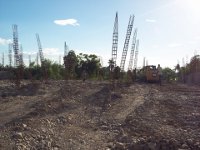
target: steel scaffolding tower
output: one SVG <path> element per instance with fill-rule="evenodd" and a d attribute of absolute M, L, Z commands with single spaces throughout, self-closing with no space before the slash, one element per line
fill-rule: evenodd
<path fill-rule="evenodd" d="M 12 45 L 13 44 L 9 43 L 8 48 L 8 55 L 9 65 L 11 68 L 12 64 Z"/>
<path fill-rule="evenodd" d="M 2 66 L 4 66 L 4 52 L 2 52 Z"/>
<path fill-rule="evenodd" d="M 38 44 L 39 54 L 41 62 L 41 65 L 43 65 L 44 59 L 43 51 L 42 50 L 42 46 L 40 41 L 39 34 L 36 34 L 37 42 Z"/>
<path fill-rule="evenodd" d="M 124 71 L 124 68 L 127 54 L 129 43 L 130 38 L 133 26 L 134 20 L 134 16 L 135 15 L 131 16 L 130 17 L 127 30 L 126 37 L 123 49 L 121 60 L 120 67 L 121 71 Z"/>
<path fill-rule="evenodd" d="M 133 64 L 134 53 L 136 45 L 137 31 L 137 27 L 134 31 L 134 35 L 133 36 L 131 50 L 129 63 L 128 68 L 128 70 L 132 70 Z"/>
<path fill-rule="evenodd" d="M 136 45 L 135 57 L 134 62 L 134 69 L 137 69 L 137 63 L 138 59 L 139 45 L 139 40 L 137 40 Z"/>
<path fill-rule="evenodd" d="M 117 54 L 118 44 L 118 13 L 116 12 L 115 22 L 114 23 L 113 34 L 113 38 L 112 43 L 113 41 L 112 46 L 112 59 L 111 59 L 113 62 L 114 63 L 114 67 L 116 67 Z"/>
<path fill-rule="evenodd" d="M 31 55 L 29 55 L 29 67 L 31 63 Z"/>
<path fill-rule="evenodd" d="M 37 51 L 36 56 L 36 57 L 35 61 L 37 66 L 39 66 L 39 53 Z"/>
<path fill-rule="evenodd" d="M 69 47 L 67 45 L 65 41 L 64 46 L 64 56 L 67 56 L 69 51 Z"/>
<path fill-rule="evenodd" d="M 19 53 L 18 40 L 18 36 L 17 25 L 14 25 L 12 26 L 13 30 L 13 43 L 14 57 L 14 66 L 17 67 L 19 66 Z"/>
<path fill-rule="evenodd" d="M 23 48 L 21 44 L 20 48 L 19 57 L 19 65 L 22 66 L 24 65 L 23 58 Z"/>

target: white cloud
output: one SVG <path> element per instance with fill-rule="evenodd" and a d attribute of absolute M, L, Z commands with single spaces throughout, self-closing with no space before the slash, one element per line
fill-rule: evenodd
<path fill-rule="evenodd" d="M 159 48 L 159 45 L 155 44 L 156 45 L 151 46 L 156 49 L 157 48 Z"/>
<path fill-rule="evenodd" d="M 200 36 L 196 36 L 195 39 L 196 40 L 200 40 Z"/>
<path fill-rule="evenodd" d="M 151 23 L 155 23 L 157 21 L 153 19 L 147 19 L 144 21 Z"/>
<path fill-rule="evenodd" d="M 62 54 L 65 52 L 61 53 L 63 52 L 60 52 L 59 48 L 44 48 L 43 51 L 44 55 L 53 56 L 63 55 Z"/>
<path fill-rule="evenodd" d="M 168 47 L 174 48 L 172 47 L 179 47 L 183 45 L 179 43 L 170 43 L 172 44 L 168 44 Z"/>
<path fill-rule="evenodd" d="M 192 45 L 197 43 L 197 41 L 189 41 L 188 43 Z"/>
<path fill-rule="evenodd" d="M 13 42 L 12 41 L 11 39 L 6 39 L 0 38 L 0 45 L 5 45 Z"/>
<path fill-rule="evenodd" d="M 54 20 L 54 23 L 58 25 L 65 26 L 67 25 L 78 26 L 80 25 L 77 21 L 76 19 L 67 19 L 63 20 Z"/>

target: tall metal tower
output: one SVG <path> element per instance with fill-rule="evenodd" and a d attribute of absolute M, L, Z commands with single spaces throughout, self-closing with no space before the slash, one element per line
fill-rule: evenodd
<path fill-rule="evenodd" d="M 114 64 L 114 68 L 116 65 L 117 56 L 118 42 L 118 14 L 116 11 L 116 15 L 114 25 L 113 32 L 112 47 L 112 58 L 111 58 Z"/>
<path fill-rule="evenodd" d="M 67 56 L 69 51 L 69 47 L 67 45 L 65 41 L 64 46 L 64 56 Z"/>
<path fill-rule="evenodd" d="M 143 66 L 144 68 L 146 66 L 145 62 L 146 64 L 146 58 L 144 56 L 143 61 Z"/>
<path fill-rule="evenodd" d="M 137 64 L 138 58 L 139 44 L 139 40 L 137 40 L 136 43 L 136 49 L 135 54 L 134 65 L 134 69 L 137 69 Z"/>
<path fill-rule="evenodd" d="M 29 55 L 29 67 L 31 63 L 31 55 Z"/>
<path fill-rule="evenodd" d="M 61 64 L 61 55 L 59 55 L 59 62 L 58 62 L 60 66 Z"/>
<path fill-rule="evenodd" d="M 12 43 L 9 43 L 8 46 L 8 55 L 9 65 L 11 68 L 12 64 Z"/>
<path fill-rule="evenodd" d="M 21 44 L 20 46 L 19 59 L 19 65 L 22 66 L 24 65 L 23 58 L 23 48 Z"/>
<path fill-rule="evenodd" d="M 13 30 L 13 43 L 14 57 L 14 63 L 15 67 L 19 66 L 19 51 L 18 40 L 18 36 L 17 25 L 14 25 L 12 26 Z"/>
<path fill-rule="evenodd" d="M 36 56 L 36 60 L 35 61 L 37 66 L 39 66 L 39 53 L 37 51 Z"/>
<path fill-rule="evenodd" d="M 4 52 L 2 52 L 2 65 L 4 68 Z"/>
<path fill-rule="evenodd" d="M 131 16 L 130 17 L 127 30 L 126 37 L 123 50 L 122 55 L 120 66 L 121 71 L 124 71 L 124 68 L 127 54 L 129 43 L 130 38 L 133 26 L 134 20 L 134 16 L 135 15 Z"/>
<path fill-rule="evenodd" d="M 136 45 L 137 31 L 137 27 L 134 31 L 134 35 L 133 36 L 131 50 L 129 63 L 128 68 L 128 70 L 132 70 L 133 64 L 134 53 Z"/>
<path fill-rule="evenodd" d="M 42 46 L 40 41 L 39 34 L 36 34 L 37 42 L 38 44 L 39 54 L 41 62 L 41 65 L 43 65 L 44 59 L 43 51 L 42 50 Z"/>

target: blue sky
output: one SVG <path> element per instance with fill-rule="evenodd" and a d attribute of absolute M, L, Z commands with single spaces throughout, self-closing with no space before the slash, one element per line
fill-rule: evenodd
<path fill-rule="evenodd" d="M 64 41 L 66 41 L 70 50 L 73 49 L 77 54 L 81 52 L 92 54 L 96 54 L 102 57 L 103 65 L 106 66 L 108 61 L 111 57 L 112 39 L 114 20 L 116 11 L 118 12 L 119 26 L 119 39 L 117 64 L 120 65 L 123 46 L 125 40 L 125 36 L 130 15 L 134 14 L 135 16 L 134 28 L 138 27 L 138 37 L 140 41 L 138 60 L 138 67 L 142 66 L 144 57 L 148 60 L 148 64 L 156 65 L 160 63 L 162 67 L 168 66 L 172 68 L 176 65 L 178 60 L 182 66 L 182 60 L 187 61 L 195 54 L 199 54 L 200 50 L 200 0 L 100 0 L 26 0 L 0 0 L 0 63 L 1 61 L 1 53 L 5 52 L 5 62 L 7 65 L 8 42 L 12 41 L 12 25 L 17 23 L 18 27 L 19 41 L 23 47 L 25 63 L 28 63 L 28 54 L 30 54 L 33 62 L 35 59 L 35 54 L 38 50 L 35 34 L 39 34 L 42 45 L 44 56 L 58 62 L 59 56 L 64 54 Z M 62 25 L 58 25 L 64 23 L 59 20 L 68 20 L 68 24 Z M 127 57 L 126 66 L 128 65 L 130 50 L 129 49 Z"/>

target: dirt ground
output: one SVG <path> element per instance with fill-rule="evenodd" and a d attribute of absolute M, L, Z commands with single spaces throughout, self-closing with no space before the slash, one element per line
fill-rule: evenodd
<path fill-rule="evenodd" d="M 24 81 L 21 87 L 16 89 L 13 83 L 6 81 L 0 81 L 0 150 L 29 150 L 76 150 L 80 149 L 93 150 L 97 149 L 102 150 L 127 149 L 150 150 L 165 150 L 172 149 L 188 150 L 192 149 L 196 150 L 200 149 L 200 86 L 191 86 L 180 84 L 165 84 L 161 86 L 154 84 L 135 83 L 133 84 L 120 84 L 111 90 L 109 82 L 101 81 L 49 81 L 47 83 Z"/>

